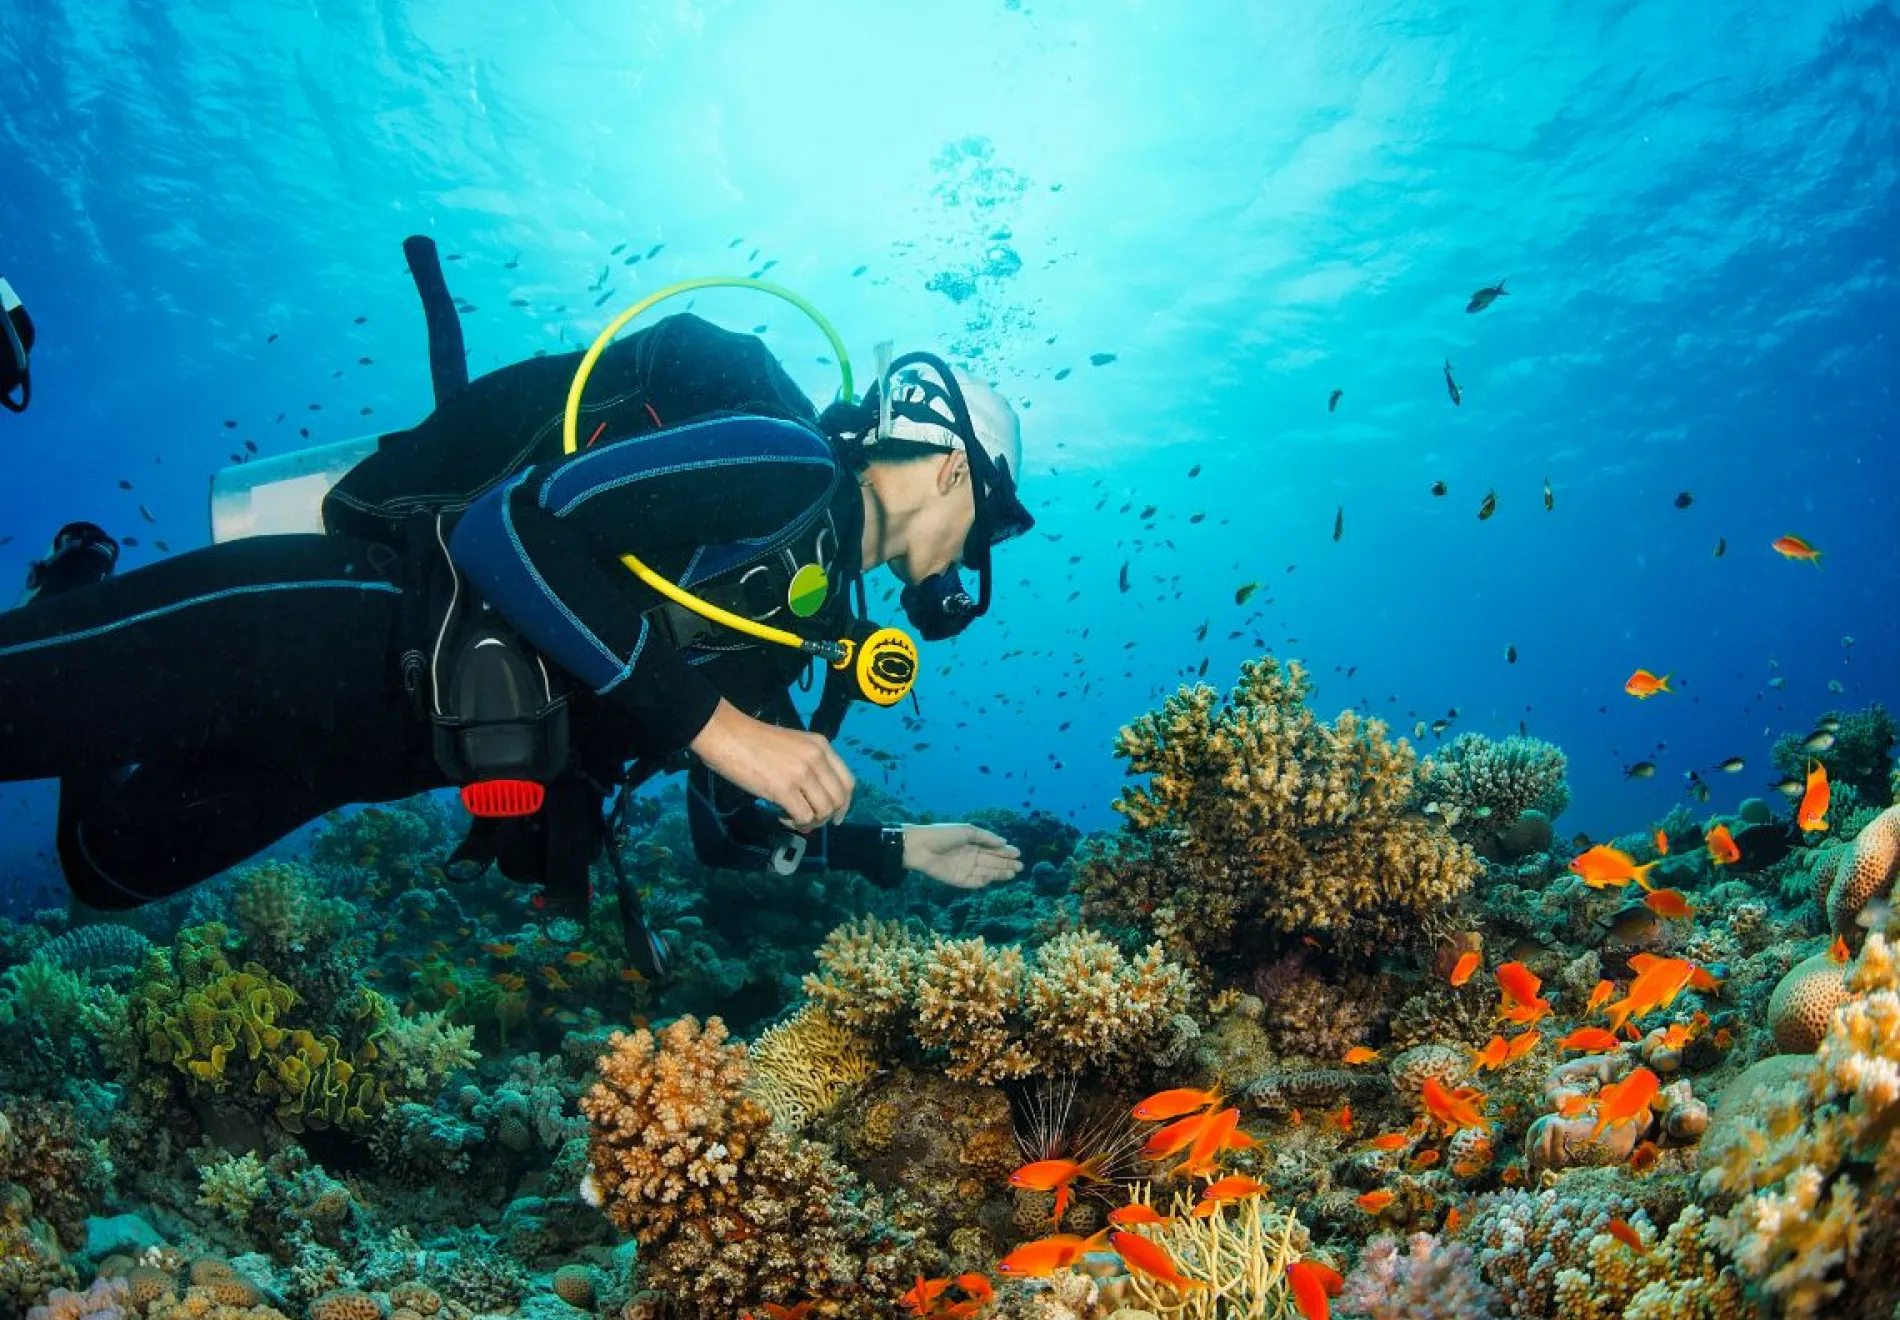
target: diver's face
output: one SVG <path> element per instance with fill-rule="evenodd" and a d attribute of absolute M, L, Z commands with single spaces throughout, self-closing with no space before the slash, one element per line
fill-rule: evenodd
<path fill-rule="evenodd" d="M 891 565 L 899 578 L 909 586 L 945 571 L 958 562 L 975 520 L 975 507 L 967 458 L 960 452 L 916 464 L 927 486 L 916 512 L 909 523 L 906 553 Z"/>

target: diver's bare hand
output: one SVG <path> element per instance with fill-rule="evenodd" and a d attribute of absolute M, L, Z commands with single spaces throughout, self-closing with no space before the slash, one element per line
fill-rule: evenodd
<path fill-rule="evenodd" d="M 782 824 L 801 832 L 844 821 L 856 787 L 854 777 L 825 737 L 800 730 L 786 729 L 752 718 L 722 699 L 710 721 L 693 741 L 690 748 L 714 772 L 741 789 L 780 808 Z"/>
<path fill-rule="evenodd" d="M 1012 878 L 1022 871 L 1021 851 L 999 836 L 969 824 L 903 825 L 905 868 L 915 870 L 953 887 L 969 890 L 979 890 L 996 881 Z"/>

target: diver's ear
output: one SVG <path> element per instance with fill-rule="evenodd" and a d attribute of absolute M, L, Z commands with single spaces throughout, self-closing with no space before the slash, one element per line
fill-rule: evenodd
<path fill-rule="evenodd" d="M 961 451 L 952 451 L 946 454 L 938 470 L 936 483 L 939 493 L 946 495 L 957 489 L 969 476 L 968 456 Z"/>

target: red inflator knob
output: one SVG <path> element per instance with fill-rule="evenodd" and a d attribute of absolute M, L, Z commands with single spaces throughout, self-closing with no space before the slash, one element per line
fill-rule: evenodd
<path fill-rule="evenodd" d="M 545 800 L 545 786 L 532 781 L 508 779 L 496 779 L 467 784 L 460 791 L 461 802 L 471 815 L 483 818 L 509 818 L 531 815 L 540 810 Z"/>

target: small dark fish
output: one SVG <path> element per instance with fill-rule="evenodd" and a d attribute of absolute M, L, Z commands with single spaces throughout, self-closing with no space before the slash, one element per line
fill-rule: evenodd
<path fill-rule="evenodd" d="M 1190 515 L 1189 520 L 1190 524 L 1198 524 L 1205 520 L 1205 512 L 1196 512 Z"/>
<path fill-rule="evenodd" d="M 369 318 L 359 315 L 354 320 L 354 324 L 359 325 L 365 324 Z"/>
<path fill-rule="evenodd" d="M 1518 656 L 1517 650 L 1514 644 L 1507 644 L 1506 655 L 1507 664 L 1516 664 Z"/>
<path fill-rule="evenodd" d="M 1448 485 L 1444 480 L 1433 481 L 1431 488 L 1431 494 L 1435 497 L 1444 497 L 1448 492 Z"/>
<path fill-rule="evenodd" d="M 236 429 L 238 425 L 237 421 L 233 419 L 226 419 L 223 423 L 224 429 Z"/>
<path fill-rule="evenodd" d="M 1095 352 L 1090 355 L 1089 361 L 1092 366 L 1098 367 L 1110 364 L 1117 360 L 1117 354 L 1110 352 Z"/>
<path fill-rule="evenodd" d="M 623 264 L 627 266 L 632 266 L 638 263 L 643 259 L 641 254 L 635 253 L 625 258 Z"/>
<path fill-rule="evenodd" d="M 1719 538 L 1713 553 L 1713 557 L 1719 558 L 1724 556 L 1726 552 L 1726 542 L 1725 538 Z"/>
<path fill-rule="evenodd" d="M 164 541 L 155 539 L 152 543 L 155 549 L 163 553 L 170 553 L 170 546 Z"/>
<path fill-rule="evenodd" d="M 238 452 L 232 452 L 229 456 L 231 463 L 243 463 L 245 460 L 245 455 Z"/>
<path fill-rule="evenodd" d="M 1187 476 L 1191 479 L 1199 476 L 1202 470 L 1202 465 L 1198 463 L 1189 468 Z"/>
<path fill-rule="evenodd" d="M 1792 822 L 1767 822 L 1746 827 L 1731 834 L 1740 856 L 1727 869 L 1744 874 L 1752 874 L 1773 865 L 1788 856 L 1793 850 L 1800 832 Z"/>
<path fill-rule="evenodd" d="M 1209 658 L 1204 657 L 1200 663 L 1197 670 L 1197 676 L 1205 676 L 1209 666 Z"/>
<path fill-rule="evenodd" d="M 133 484 L 127 479 L 120 478 L 118 482 L 119 488 L 126 491 L 133 490 Z"/>
<path fill-rule="evenodd" d="M 1066 379 L 1071 373 L 1071 368 L 1065 367 L 1057 370 L 1054 374 L 1053 379 L 1059 381 Z"/>
<path fill-rule="evenodd" d="M 761 335 L 767 332 L 767 324 L 761 323 L 753 327 L 751 333 L 755 335 Z"/>
<path fill-rule="evenodd" d="M 1237 605 L 1245 605 L 1259 590 L 1260 584 L 1256 582 L 1250 582 L 1240 586 L 1236 589 L 1234 598 Z"/>
<path fill-rule="evenodd" d="M 1138 515 L 1139 519 L 1145 521 L 1153 518 L 1156 514 L 1158 510 L 1156 505 L 1150 504 L 1144 507 Z"/>
<path fill-rule="evenodd" d="M 510 306 L 520 308 L 524 308 L 530 306 L 529 300 L 521 298 L 515 298 L 510 300 Z"/>
<path fill-rule="evenodd" d="M 1508 296 L 1503 279 L 1494 286 L 1483 288 L 1472 294 L 1465 309 L 1468 314 L 1473 314 L 1486 310 L 1499 296 Z"/>
<path fill-rule="evenodd" d="M 373 359 L 367 356 L 363 356 L 358 358 L 358 366 L 364 366 L 373 365 Z"/>
<path fill-rule="evenodd" d="M 1694 498 L 1692 493 L 1686 490 L 1681 492 L 1675 497 L 1674 506 L 1679 509 L 1687 509 L 1692 505 Z"/>
<path fill-rule="evenodd" d="M 1554 508 L 1554 492 L 1550 481 L 1547 477 L 1543 486 L 1543 502 L 1546 510 L 1551 512 Z"/>
<path fill-rule="evenodd" d="M 1126 560 L 1120 569 L 1118 581 L 1120 591 L 1126 594 L 1130 589 L 1130 565 Z"/>
<path fill-rule="evenodd" d="M 120 538 L 121 544 L 127 547 L 131 547 L 136 548 L 140 543 L 137 537 L 128 535 Z"/>
<path fill-rule="evenodd" d="M 313 412 L 322 411 L 322 405 L 319 403 L 311 403 L 307 405 L 308 410 Z"/>
<path fill-rule="evenodd" d="M 461 261 L 465 259 L 463 255 L 458 253 L 452 253 L 446 255 L 445 259 L 449 261 Z"/>
<path fill-rule="evenodd" d="M 610 256 L 617 256 L 626 249 L 627 245 L 624 241 L 614 246 L 610 251 Z"/>
<path fill-rule="evenodd" d="M 1483 499 L 1480 504 L 1477 516 L 1480 521 L 1487 520 L 1493 516 L 1496 508 L 1496 497 L 1495 490 L 1491 490 Z"/>
<path fill-rule="evenodd" d="M 599 307 L 603 305 L 614 296 L 615 291 L 610 289 L 599 296 L 594 302 L 594 307 Z"/>
<path fill-rule="evenodd" d="M 1331 393 L 1329 398 L 1328 407 L 1329 413 L 1336 411 L 1337 405 L 1340 400 L 1343 396 L 1343 390 L 1335 388 Z"/>
<path fill-rule="evenodd" d="M 267 336 L 266 342 L 267 344 L 276 342 L 281 336 L 277 333 L 274 332 Z"/>
<path fill-rule="evenodd" d="M 1337 508 L 1332 534 L 1332 539 L 1336 544 L 1343 536 L 1343 504 Z"/>
<path fill-rule="evenodd" d="M 1687 785 L 1686 791 L 1700 802 L 1707 803 L 1710 799 L 1710 790 L 1699 774 L 1692 770 L 1685 774 Z"/>
<path fill-rule="evenodd" d="M 1624 768 L 1625 777 L 1631 779 L 1648 780 L 1655 775 L 1657 767 L 1653 761 L 1640 761 Z"/>
<path fill-rule="evenodd" d="M 1447 357 L 1444 366 L 1444 378 L 1451 401 L 1455 406 L 1461 406 L 1462 400 L 1462 391 L 1453 376 L 1453 367 Z"/>
<path fill-rule="evenodd" d="M 868 271 L 868 265 L 859 265 L 852 270 L 851 277 L 860 277 Z"/>
<path fill-rule="evenodd" d="M 1432 722 L 1429 727 L 1431 732 L 1436 735 L 1441 735 L 1450 727 L 1450 721 L 1444 719 L 1440 719 Z"/>
<path fill-rule="evenodd" d="M 509 270 L 518 269 L 520 253 L 516 253 L 514 257 L 504 264 L 504 269 Z"/>
<path fill-rule="evenodd" d="M 1722 761 L 1713 767 L 1717 771 L 1730 774 L 1737 773 L 1745 769 L 1745 760 L 1740 757 L 1731 757 Z"/>
<path fill-rule="evenodd" d="M 359 414 L 361 416 L 370 416 L 373 412 L 373 408 L 369 406 L 360 407 Z"/>
<path fill-rule="evenodd" d="M 1778 781 L 1771 786 L 1774 790 L 1788 797 L 1797 799 L 1803 796 L 1805 792 L 1805 781 L 1799 777 L 1789 776 Z"/>
<path fill-rule="evenodd" d="M 742 245 L 744 241 L 743 237 L 737 237 L 729 242 L 728 246 L 729 250 L 734 249 Z"/>
<path fill-rule="evenodd" d="M 657 243 L 648 249 L 644 255 L 646 259 L 651 259 L 659 254 L 664 248 L 666 244 L 662 243 Z"/>
<path fill-rule="evenodd" d="M 299 427 L 299 437 L 307 439 L 310 437 L 310 430 L 306 427 Z"/>
<path fill-rule="evenodd" d="M 1835 732 L 1825 730 L 1820 730 L 1810 735 L 1802 744 L 1803 750 L 1814 753 L 1823 753 L 1833 748 L 1837 740 Z"/>
<path fill-rule="evenodd" d="M 142 518 L 148 523 L 156 523 L 156 518 L 145 504 L 142 503 L 138 505 L 138 511 Z"/>

